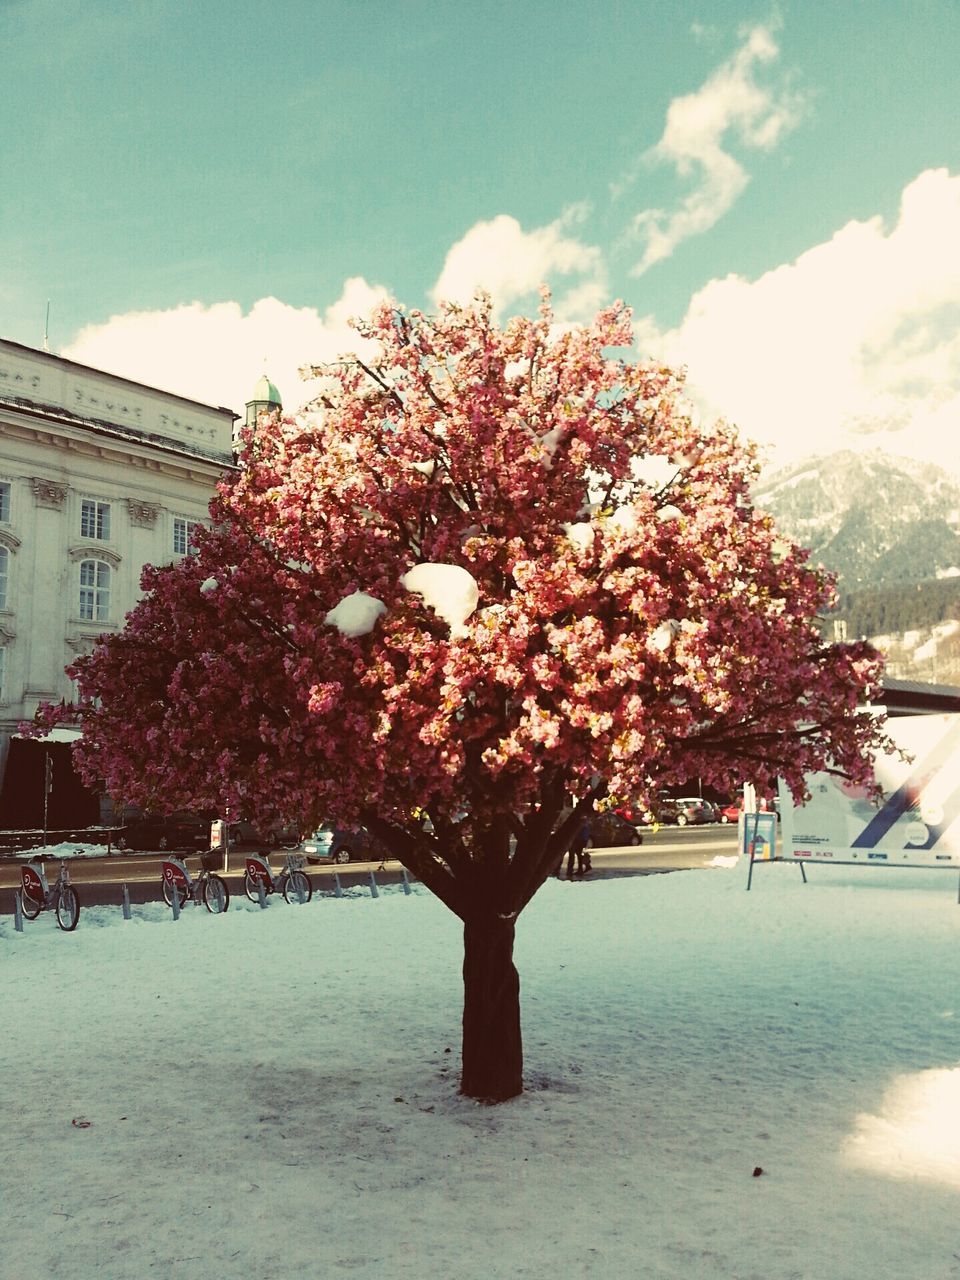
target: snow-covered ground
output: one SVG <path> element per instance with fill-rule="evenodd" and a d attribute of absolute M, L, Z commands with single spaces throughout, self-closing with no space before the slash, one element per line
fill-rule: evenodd
<path fill-rule="evenodd" d="M 16 934 L 11 916 L 0 920 L 2 1159 L 0 1166 L 0 1274 L 5 1280 L 88 1279 L 286 1280 L 315 1277 L 565 1280 L 583 1276 L 640 1280 L 935 1280 L 960 1274 L 960 910 L 954 877 L 930 871 L 810 866 L 806 887 L 794 865 L 758 866 L 750 894 L 744 864 L 666 875 L 545 885 L 517 929 L 527 1068 L 526 1094 L 496 1109 L 458 1097 L 460 931 L 456 919 L 424 892 L 316 898 L 307 906 L 234 902 L 222 918 L 190 906 L 176 923 L 160 904 L 137 908 L 127 923 L 118 908 L 84 909 L 75 934 L 59 933 L 49 912 Z"/>
<path fill-rule="evenodd" d="M 17 849 L 13 855 L 19 860 L 25 860 L 39 856 L 43 858 L 48 879 L 55 878 L 58 868 L 55 859 L 102 858 L 109 854 L 120 855 L 124 852 L 106 844 L 96 844 L 89 841 L 65 841 L 57 844 L 39 845 L 29 848 Z"/>

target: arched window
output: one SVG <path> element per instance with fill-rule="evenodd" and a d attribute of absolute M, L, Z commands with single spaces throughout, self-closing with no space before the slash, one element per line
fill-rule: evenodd
<path fill-rule="evenodd" d="M 9 574 L 9 552 L 6 547 L 0 546 L 0 609 L 6 608 L 7 601 Z"/>
<path fill-rule="evenodd" d="M 103 560 L 85 559 L 80 562 L 79 595 L 79 616 L 82 620 L 93 621 L 108 621 L 109 615 L 111 566 Z"/>

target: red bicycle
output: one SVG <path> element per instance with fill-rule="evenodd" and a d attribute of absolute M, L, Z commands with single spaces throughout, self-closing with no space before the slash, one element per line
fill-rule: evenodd
<path fill-rule="evenodd" d="M 44 910 L 53 908 L 59 929 L 72 932 L 77 926 L 80 908 L 78 893 L 71 883 L 65 861 L 61 860 L 58 876 L 52 887 L 48 886 L 42 862 L 38 860 L 24 864 L 21 868 L 21 908 L 23 916 L 30 920 L 34 919 Z"/>
<path fill-rule="evenodd" d="M 312 896 L 312 882 L 303 870 L 304 858 L 294 853 L 286 853 L 283 867 L 278 876 L 274 878 L 267 857 L 256 854 L 247 854 L 245 861 L 244 892 L 251 902 L 259 902 L 259 886 L 262 882 L 265 895 L 275 892 L 281 892 L 285 901 L 309 902 Z"/>
<path fill-rule="evenodd" d="M 220 876 L 213 873 L 211 863 L 216 866 L 219 857 L 218 850 L 201 855 L 201 870 L 196 880 L 192 877 L 184 862 L 177 858 L 167 857 L 162 861 L 162 889 L 165 902 L 172 907 L 175 894 L 178 906 L 183 906 L 189 898 L 196 904 L 202 903 L 210 913 L 223 913 L 228 909 L 230 897 L 228 886 Z"/>

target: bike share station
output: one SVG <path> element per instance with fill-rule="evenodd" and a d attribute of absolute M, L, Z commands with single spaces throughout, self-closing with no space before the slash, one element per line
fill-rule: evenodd
<path fill-rule="evenodd" d="M 946 870 L 958 874 L 958 904 L 960 900 L 960 714 L 909 716 L 887 720 L 886 729 L 897 750 L 874 759 L 874 774 L 882 793 L 877 799 L 864 787 L 827 773 L 813 773 L 806 779 L 811 798 L 803 806 L 794 806 L 789 790 L 779 783 L 781 813 L 780 852 L 776 856 L 776 814 L 748 812 L 741 816 L 740 849 L 750 859 L 746 889 L 750 890 L 755 865 L 775 861 L 796 863 L 807 883 L 806 867 L 812 864 Z"/>
<path fill-rule="evenodd" d="M 226 820 L 215 820 L 211 825 L 209 850 L 200 854 L 201 870 L 196 878 L 192 877 L 184 861 L 173 857 L 166 857 L 162 864 L 162 882 L 164 899 L 173 911 L 174 918 L 179 918 L 180 908 L 188 901 L 204 904 L 209 912 L 218 914 L 228 910 L 230 898 L 227 882 L 217 872 L 218 867 L 226 872 L 229 855 L 229 826 Z M 267 896 L 274 893 L 281 894 L 286 902 L 308 903 L 312 899 L 313 885 L 303 869 L 306 859 L 289 851 L 285 856 L 283 869 L 275 877 L 266 854 L 250 853 L 245 856 L 244 893 L 248 900 L 265 908 Z"/>

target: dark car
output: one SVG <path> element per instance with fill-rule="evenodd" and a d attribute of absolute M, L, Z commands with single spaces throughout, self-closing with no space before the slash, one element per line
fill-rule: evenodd
<path fill-rule="evenodd" d="M 117 848 L 144 851 L 162 851 L 194 852 L 208 849 L 210 845 L 210 820 L 197 815 L 175 814 L 170 816 L 144 816 L 133 818 L 121 829 L 115 841 Z"/>
<path fill-rule="evenodd" d="M 262 830 L 251 823 L 242 821 L 231 822 L 229 826 L 229 836 L 230 848 L 238 851 L 251 850 L 265 851 L 276 847 L 279 843 L 275 833 L 269 830 Z"/>
<path fill-rule="evenodd" d="M 344 864 L 354 861 L 381 860 L 390 855 L 385 847 L 364 827 L 346 828 L 324 822 L 316 831 L 301 842 L 299 848 L 309 862 L 329 862 Z"/>
<path fill-rule="evenodd" d="M 593 816 L 590 821 L 590 838 L 587 846 L 594 848 L 640 845 L 643 838 L 636 826 L 615 812 L 609 811 Z"/>

